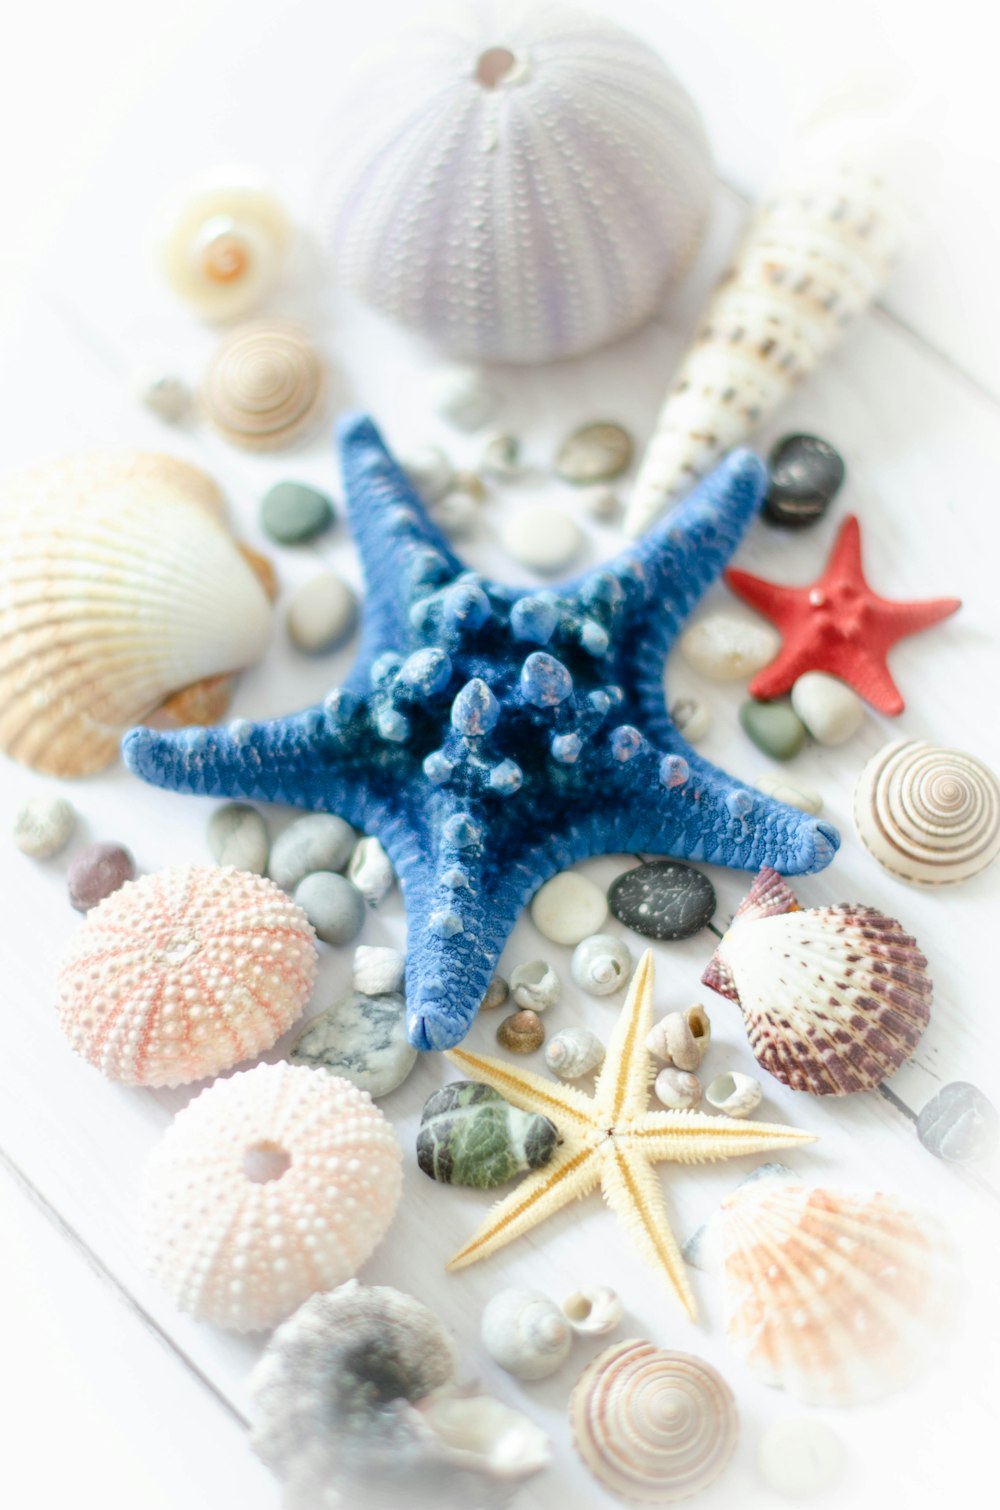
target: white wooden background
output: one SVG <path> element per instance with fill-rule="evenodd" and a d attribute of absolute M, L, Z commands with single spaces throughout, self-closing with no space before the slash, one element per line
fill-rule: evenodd
<path fill-rule="evenodd" d="M 621 417 L 643 438 L 701 301 L 779 144 L 795 120 L 847 81 L 892 76 L 930 133 L 922 233 L 886 299 L 760 440 L 800 426 L 828 436 L 846 455 L 849 480 L 828 521 L 798 536 L 756 528 L 739 554 L 741 565 L 792 582 L 815 576 L 844 511 L 860 512 L 872 584 L 891 597 L 962 594 L 962 614 L 896 650 L 891 661 L 909 707 L 892 725 L 872 714 L 846 750 L 807 749 L 790 771 L 819 788 L 845 842 L 831 870 L 796 885 L 804 904 L 860 899 L 904 920 L 928 955 L 937 990 L 932 1022 L 916 1059 L 892 1084 L 916 1108 L 948 1079 L 971 1078 L 996 1096 L 995 873 L 939 894 L 916 892 L 882 872 L 853 837 L 850 794 L 862 762 L 890 736 L 948 741 L 1000 764 L 996 711 L 996 481 L 1000 460 L 1000 321 L 993 291 L 997 230 L 995 113 L 987 39 L 971 31 L 972 7 L 950 4 L 946 29 L 899 2 L 821 7 L 784 0 L 620 3 L 615 14 L 655 40 L 700 101 L 715 145 L 721 180 L 711 233 L 695 272 L 649 328 L 609 351 L 541 373 L 501 373 L 502 419 L 543 467 L 564 431 L 587 418 Z M 96 0 L 84 8 L 46 0 L 12 22 L 0 95 L 6 217 L 0 241 L 0 465 L 4 471 L 84 446 L 158 447 L 200 462 L 225 486 L 241 536 L 257 546 L 256 503 L 269 482 L 290 475 L 331 487 L 335 475 L 325 439 L 287 458 L 247 458 L 198 428 L 168 431 L 133 402 L 129 374 L 152 358 L 194 380 L 214 341 L 157 282 L 148 249 L 158 203 L 189 175 L 215 163 L 244 162 L 268 172 L 303 221 L 323 154 L 323 127 L 352 54 L 407 10 L 403 3 L 267 5 L 260 0 L 177 0 L 169 7 Z M 65 855 L 39 866 L 9 848 L 1 864 L 4 1046 L 0 1059 L 0 1502 L 20 1507 L 272 1507 L 279 1491 L 246 1446 L 246 1377 L 260 1346 L 181 1317 L 141 1270 L 133 1234 L 133 1208 L 145 1157 L 188 1092 L 135 1092 L 108 1084 L 67 1050 L 52 1013 L 54 954 L 79 923 L 64 898 Z M 563 1413 L 573 1379 L 601 1344 L 579 1345 L 554 1379 L 523 1387 L 493 1367 L 477 1341 L 480 1309 L 498 1286 L 531 1283 L 560 1298 L 582 1283 L 614 1282 L 629 1310 L 624 1332 L 703 1354 L 721 1369 L 737 1393 L 744 1431 L 736 1462 L 700 1505 L 774 1505 L 754 1469 L 760 1430 L 800 1407 L 756 1383 L 726 1350 L 716 1284 L 694 1274 L 703 1320 L 692 1327 L 595 1197 L 485 1264 L 449 1277 L 443 1263 L 484 1214 L 488 1196 L 436 1187 L 416 1170 L 412 1146 L 423 1100 L 452 1073 L 431 1055 L 383 1106 L 404 1143 L 407 1182 L 399 1217 L 362 1277 L 412 1290 L 452 1326 L 465 1371 L 541 1421 L 554 1437 L 555 1465 L 520 1493 L 524 1510 L 610 1506 L 571 1451 Z M 768 1081 L 761 1115 L 813 1129 L 822 1141 L 790 1160 L 808 1180 L 882 1187 L 928 1204 L 948 1221 L 965 1256 L 964 1318 L 940 1367 L 912 1390 L 866 1409 L 824 1413 L 849 1448 L 849 1479 L 825 1504 L 928 1506 L 975 1491 L 996 1426 L 997 1161 L 963 1172 L 922 1151 L 908 1122 L 876 1095 L 819 1103 Z M 437 438 L 470 464 L 477 449 L 436 422 L 426 396 L 427 352 L 325 290 L 315 252 L 304 242 L 272 308 L 307 319 L 338 370 L 337 402 L 370 407 L 397 447 Z M 143 871 L 205 858 L 206 802 L 151 791 L 119 769 L 71 789 L 82 818 L 74 849 L 92 837 L 124 840 Z M 268 658 L 242 681 L 234 712 L 261 717 L 313 701 L 346 669 L 351 653 L 306 661 L 287 646 L 279 614 Z M 708 1070 L 753 1067 L 736 1011 L 697 984 L 713 940 L 657 947 L 659 1009 L 706 1000 L 715 1030 Z M 705 753 L 750 781 L 769 765 L 737 728 L 739 690 L 701 685 L 675 656 L 667 670 L 670 692 L 707 695 L 717 712 Z M 740 1164 L 663 1171 L 669 1206 L 680 1236 L 693 1232 L 740 1176 Z M 342 525 L 314 549 L 275 550 L 284 595 L 326 559 L 357 581 L 354 553 Z M 530 508 L 537 489 L 497 496 L 466 553 L 477 567 L 515 578 L 494 537 L 501 507 Z M 618 1002 L 585 1000 L 570 986 L 549 1028 L 579 1020 L 606 1034 Z M 503 958 L 505 967 L 545 952 L 568 978 L 569 951 L 546 943 L 522 920 Z M 3 820 L 44 781 L 5 761 L 0 769 Z M 317 1009 L 348 985 L 351 951 L 324 951 Z M 364 942 L 402 941 L 403 916 L 396 894 L 366 924 Z M 712 870 L 724 919 L 745 891 L 747 878 Z M 592 533 L 592 561 L 621 543 L 609 529 Z M 607 857 L 584 867 L 604 883 L 622 867 Z M 488 1052 L 493 1025 L 484 1019 L 468 1042 Z M 272 811 L 274 832 L 292 815 Z"/>

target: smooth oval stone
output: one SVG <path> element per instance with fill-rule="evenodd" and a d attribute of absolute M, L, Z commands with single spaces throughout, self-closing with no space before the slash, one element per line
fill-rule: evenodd
<path fill-rule="evenodd" d="M 705 616 L 690 627 L 680 638 L 680 651 L 692 667 L 710 679 L 724 681 L 746 680 L 769 663 L 778 653 L 781 643 L 780 634 L 769 624 L 726 613 L 713 613 Z"/>
<path fill-rule="evenodd" d="M 584 488 L 578 499 L 579 506 L 589 517 L 600 523 L 612 523 L 618 520 L 622 507 L 620 494 L 614 489 L 602 483 Z"/>
<path fill-rule="evenodd" d="M 670 706 L 670 716 L 678 732 L 691 744 L 695 744 L 705 737 L 710 730 L 713 716 L 711 706 L 697 699 L 691 698 L 680 698 Z"/>
<path fill-rule="evenodd" d="M 759 1470 L 769 1488 L 788 1498 L 813 1498 L 824 1493 L 841 1480 L 846 1466 L 846 1451 L 841 1440 L 830 1427 L 820 1420 L 809 1417 L 792 1417 L 776 1421 L 763 1432 L 758 1451 Z"/>
<path fill-rule="evenodd" d="M 611 422 L 594 422 L 578 428 L 565 439 L 559 450 L 556 462 L 558 475 L 575 484 L 589 484 L 608 481 L 621 476 L 629 467 L 633 452 L 632 438 L 622 426 Z"/>
<path fill-rule="evenodd" d="M 90 845 L 74 857 L 67 870 L 66 880 L 70 901 L 78 911 L 87 911 L 132 879 L 135 873 L 134 859 L 128 849 L 118 843 L 98 842 Z"/>
<path fill-rule="evenodd" d="M 357 602 L 354 592 L 335 572 L 325 572 L 299 585 L 292 594 L 286 612 L 286 625 L 289 636 L 296 647 L 304 652 L 314 654 L 331 650 L 340 644 L 350 635 L 357 621 Z"/>
<path fill-rule="evenodd" d="M 36 859 L 49 858 L 63 849 L 68 842 L 76 826 L 77 814 L 72 804 L 65 798 L 42 793 L 26 800 L 18 808 L 15 814 L 13 829 L 14 842 L 22 852 Z"/>
<path fill-rule="evenodd" d="M 525 509 L 508 517 L 501 528 L 501 539 L 504 547 L 517 562 L 541 574 L 554 574 L 567 568 L 580 552 L 584 543 L 584 535 L 574 519 L 557 509 L 541 506 L 531 509 Z"/>
<path fill-rule="evenodd" d="M 662 860 L 644 863 L 624 873 L 613 882 L 608 892 L 608 903 L 614 916 L 633 931 L 658 940 L 676 940 L 686 938 L 699 931 L 712 917 L 716 909 L 716 893 L 707 877 L 692 867 L 675 861 Z"/>
<path fill-rule="evenodd" d="M 313 538 L 331 525 L 335 517 L 332 502 L 326 495 L 311 487 L 297 482 L 285 481 L 272 486 L 262 500 L 260 512 L 260 526 L 272 541 L 287 545 L 303 543 Z"/>
<path fill-rule="evenodd" d="M 763 514 L 770 522 L 787 527 L 801 527 L 815 522 L 822 516 L 844 480 L 846 466 L 838 453 L 828 442 L 806 433 L 783 437 L 772 450 L 768 459 L 770 478 Z"/>
<path fill-rule="evenodd" d="M 739 716 L 741 726 L 757 747 L 775 760 L 789 760 L 799 753 L 806 739 L 805 726 L 787 701 L 760 702 L 751 699 L 740 705 Z"/>
<path fill-rule="evenodd" d="M 335 815 L 319 813 L 307 816 L 294 821 L 277 839 L 272 846 L 268 875 L 283 889 L 290 892 L 308 875 L 317 871 L 339 872 L 344 869 L 351 857 L 355 842 L 355 832 L 344 820 Z"/>
<path fill-rule="evenodd" d="M 503 480 L 512 480 L 522 475 L 525 470 L 521 461 L 521 446 L 518 437 L 512 434 L 504 432 L 493 435 L 484 443 L 479 462 L 481 470 L 490 476 Z"/>
<path fill-rule="evenodd" d="M 417 1059 L 417 1050 L 406 1040 L 405 999 L 400 993 L 369 994 L 354 992 L 310 1022 L 289 1053 L 290 1062 L 328 1070 L 346 1079 L 375 1098 L 387 1095 L 406 1079 Z"/>
<path fill-rule="evenodd" d="M 401 990 L 405 969 L 405 958 L 400 951 L 389 946 L 371 946 L 359 945 L 355 951 L 353 967 L 353 984 L 356 991 L 368 995 L 376 996 Z"/>
<path fill-rule="evenodd" d="M 332 946 L 340 946 L 351 942 L 361 933 L 365 920 L 366 908 L 363 896 L 344 876 L 330 872 L 319 871 L 306 876 L 294 890 L 294 900 L 303 910 L 319 938 Z"/>
<path fill-rule="evenodd" d="M 431 445 L 425 445 L 400 458 L 400 466 L 424 503 L 429 506 L 441 500 L 452 486 L 455 474 L 450 460 L 441 448 Z"/>
<path fill-rule="evenodd" d="M 228 803 L 216 809 L 209 819 L 207 827 L 207 842 L 212 857 L 219 866 L 232 866 L 239 870 L 263 875 L 267 866 L 270 844 L 266 823 L 256 808 L 244 803 Z"/>
<path fill-rule="evenodd" d="M 417 1162 L 424 1173 L 438 1181 L 485 1189 L 500 1185 L 521 1172 L 542 1167 L 550 1161 L 560 1138 L 555 1124 L 539 1114 L 525 1113 L 507 1103 L 497 1091 L 483 1085 L 459 1081 L 448 1085 L 433 1094 L 424 1105 L 417 1141 Z"/>
<path fill-rule="evenodd" d="M 864 718 L 864 705 L 853 689 L 838 679 L 821 672 L 808 672 L 797 679 L 790 693 L 792 707 L 812 738 L 821 745 L 835 747 L 844 744 L 856 734 Z"/>
<path fill-rule="evenodd" d="M 755 783 L 758 790 L 776 799 L 812 815 L 818 815 L 822 808 L 823 803 L 821 794 L 810 788 L 781 775 L 764 774 Z"/>
<path fill-rule="evenodd" d="M 1000 1115 L 990 1101 L 977 1087 L 967 1082 L 953 1082 L 946 1085 L 924 1106 L 917 1119 L 916 1128 L 918 1137 L 925 1148 L 937 1157 L 949 1162 L 966 1163 L 982 1158 L 995 1148 L 1000 1137 Z"/>
<path fill-rule="evenodd" d="M 577 872 L 565 871 L 552 878 L 539 889 L 531 903 L 531 915 L 534 925 L 545 938 L 555 943 L 575 946 L 590 935 L 599 932 L 607 916 L 608 904 L 604 892 L 592 880 Z"/>
<path fill-rule="evenodd" d="M 428 510 L 435 522 L 450 539 L 463 539 L 473 533 L 480 521 L 482 515 L 481 502 L 473 493 L 464 488 L 452 488 Z"/>
<path fill-rule="evenodd" d="M 479 429 L 491 420 L 499 410 L 501 401 L 498 393 L 483 370 L 474 366 L 452 366 L 440 368 L 431 375 L 429 381 L 432 406 L 441 417 L 459 429 L 469 432 Z"/>

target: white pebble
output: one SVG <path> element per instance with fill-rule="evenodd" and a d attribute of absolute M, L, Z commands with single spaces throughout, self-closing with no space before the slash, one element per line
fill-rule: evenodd
<path fill-rule="evenodd" d="M 479 368 L 468 366 L 444 367 L 433 374 L 430 381 L 431 401 L 436 412 L 444 419 L 461 430 L 470 432 L 479 429 L 495 416 L 500 406 L 499 395 Z"/>
<path fill-rule="evenodd" d="M 554 508 L 535 507 L 523 509 L 507 518 L 502 525 L 501 537 L 504 548 L 520 564 L 542 574 L 554 574 L 567 568 L 578 555 L 584 545 L 584 537 L 580 528 L 571 517 Z"/>
<path fill-rule="evenodd" d="M 602 484 L 598 484 L 581 490 L 577 502 L 584 513 L 596 521 L 604 523 L 611 523 L 617 521 L 621 513 L 621 497 L 614 488 Z"/>
<path fill-rule="evenodd" d="M 525 470 L 520 458 L 520 443 L 517 437 L 508 433 L 500 433 L 492 436 L 485 442 L 480 459 L 480 467 L 483 472 L 502 481 L 512 481 L 523 476 Z"/>
<path fill-rule="evenodd" d="M 607 899 L 603 890 L 592 881 L 578 872 L 566 871 L 555 876 L 539 889 L 531 903 L 531 915 L 534 925 L 544 937 L 555 943 L 574 946 L 593 933 L 599 932 L 608 915 Z"/>
<path fill-rule="evenodd" d="M 359 945 L 355 951 L 353 965 L 353 984 L 356 991 L 368 995 L 379 995 L 399 991 L 403 980 L 405 965 L 404 956 L 395 948 L 384 946 L 369 946 Z"/>
<path fill-rule="evenodd" d="M 770 1489 L 791 1498 L 808 1498 L 818 1496 L 831 1488 L 842 1478 L 846 1463 L 846 1452 L 841 1439 L 822 1421 L 807 1417 L 790 1417 L 776 1422 L 768 1427 L 761 1439 L 758 1451 L 758 1463 L 761 1474 Z"/>
<path fill-rule="evenodd" d="M 728 681 L 745 680 L 772 661 L 780 649 L 781 638 L 777 630 L 762 621 L 755 621 L 725 613 L 714 613 L 706 616 L 690 627 L 680 638 L 680 648 L 686 660 L 703 675 L 713 680 Z"/>
<path fill-rule="evenodd" d="M 677 731 L 691 744 L 695 744 L 707 736 L 712 724 L 713 716 L 711 706 L 695 698 L 682 698 L 675 701 L 670 708 L 670 717 Z"/>
<path fill-rule="evenodd" d="M 791 691 L 791 701 L 794 710 L 816 743 L 831 747 L 844 744 L 856 734 L 864 718 L 864 706 L 857 694 L 843 682 L 822 672 L 812 671 L 798 678 Z"/>
<path fill-rule="evenodd" d="M 473 493 L 463 488 L 454 488 L 449 491 L 436 503 L 429 510 L 432 519 L 449 538 L 464 538 L 474 531 L 479 521 L 481 513 L 481 500 Z"/>
<path fill-rule="evenodd" d="M 430 506 L 440 501 L 453 485 L 455 474 L 450 460 L 441 448 L 427 444 L 402 457 L 399 464 L 424 503 Z"/>
<path fill-rule="evenodd" d="M 822 809 L 822 797 L 820 793 L 787 777 L 775 774 L 764 774 L 755 783 L 757 789 L 778 800 L 812 815 L 817 815 Z"/>
<path fill-rule="evenodd" d="M 66 798 L 40 794 L 23 802 L 16 811 L 13 829 L 14 842 L 22 852 L 36 859 L 48 858 L 59 852 L 68 842 L 76 825 L 77 815 L 73 806 Z"/>
<path fill-rule="evenodd" d="M 310 579 L 295 589 L 287 608 L 286 623 L 289 635 L 296 647 L 308 653 L 318 653 L 330 650 L 342 643 L 354 628 L 357 617 L 357 601 L 351 588 L 334 572 L 325 572 Z"/>
<path fill-rule="evenodd" d="M 183 420 L 190 409 L 192 398 L 190 389 L 184 381 L 171 373 L 148 369 L 139 373 L 134 380 L 134 390 L 141 403 L 165 423 L 176 424 Z"/>
<path fill-rule="evenodd" d="M 372 836 L 365 836 L 359 841 L 352 854 L 347 872 L 348 877 L 361 893 L 369 907 L 376 907 L 391 888 L 395 878 L 392 864 L 379 840 Z"/>

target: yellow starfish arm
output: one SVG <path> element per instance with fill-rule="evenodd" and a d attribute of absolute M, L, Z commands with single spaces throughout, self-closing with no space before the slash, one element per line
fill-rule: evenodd
<path fill-rule="evenodd" d="M 649 1160 L 663 1160 L 691 1164 L 757 1154 L 772 1150 L 816 1141 L 815 1135 L 781 1124 L 749 1122 L 725 1117 L 713 1117 L 694 1111 L 647 1112 L 619 1130 L 617 1140 L 621 1146 Z"/>
<path fill-rule="evenodd" d="M 562 1130 L 561 1123 L 567 1118 L 582 1131 L 594 1125 L 592 1099 L 568 1085 L 546 1078 L 502 1060 L 478 1056 L 461 1049 L 447 1051 L 445 1056 L 452 1064 L 475 1080 L 493 1088 L 512 1104 L 522 1110 L 546 1116 Z"/>
<path fill-rule="evenodd" d="M 549 1164 L 527 1176 L 512 1193 L 496 1204 L 473 1236 L 447 1263 L 448 1270 L 457 1270 L 488 1256 L 550 1216 L 574 1199 L 584 1196 L 596 1187 L 600 1178 L 600 1164 L 596 1149 L 572 1138 L 558 1148 Z"/>
<path fill-rule="evenodd" d="M 594 1100 L 613 1125 L 622 1120 L 641 1114 L 647 1106 L 653 1064 L 644 1043 L 652 1025 L 652 998 L 654 967 L 652 951 L 646 950 L 640 960 L 632 979 L 626 999 L 611 1035 L 606 1054 L 595 1089 Z"/>
<path fill-rule="evenodd" d="M 665 1273 L 690 1318 L 696 1319 L 697 1307 L 686 1273 L 682 1255 L 670 1228 L 661 1188 L 651 1165 L 640 1155 L 617 1145 L 611 1156 L 605 1159 L 602 1180 L 602 1190 L 609 1206 L 628 1231 L 633 1241 L 651 1265 Z"/>

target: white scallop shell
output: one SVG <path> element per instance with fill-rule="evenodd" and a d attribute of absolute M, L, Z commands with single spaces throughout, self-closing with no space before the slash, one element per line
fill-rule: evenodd
<path fill-rule="evenodd" d="M 221 496 L 210 479 L 196 468 L 162 455 L 93 453 L 50 464 L 13 479 L 0 491 L 0 748 L 35 769 L 59 776 L 88 775 L 114 762 L 122 733 L 191 683 L 248 667 L 261 657 L 269 640 L 271 609 L 256 576 L 224 526 Z"/>
<path fill-rule="evenodd" d="M 562 1079 L 571 1080 L 577 1079 L 589 1073 L 603 1062 L 606 1048 L 597 1035 L 585 1028 L 571 1027 L 559 1031 L 546 1044 L 544 1057 L 547 1067 Z"/>
<path fill-rule="evenodd" d="M 948 884 L 964 880 L 987 868 L 1000 852 L 1000 783 L 994 773 L 979 760 L 960 751 L 916 741 L 900 741 L 885 746 L 865 766 L 855 792 L 855 822 L 863 843 L 884 868 L 912 883 L 926 885 Z"/>
<path fill-rule="evenodd" d="M 956 1291 L 952 1253 L 936 1221 L 887 1194 L 816 1189 L 766 1180 L 744 1185 L 725 1201 L 714 1221 L 728 1302 L 727 1337 L 750 1368 L 764 1379 L 812 1405 L 851 1405 L 877 1398 L 906 1384 L 927 1356 L 952 1310 Z"/>
<path fill-rule="evenodd" d="M 574 1442 L 586 1466 L 610 1492 L 640 1504 L 660 1505 L 695 1496 L 722 1474 L 735 1449 L 738 1432 L 737 1408 L 728 1385 L 711 1365 L 689 1354 L 658 1349 L 649 1342 L 633 1339 L 612 1345 L 589 1365 L 575 1386 L 568 1406 Z"/>
<path fill-rule="evenodd" d="M 488 361 L 539 362 L 587 351 L 622 335 L 647 319 L 689 264 L 701 237 L 710 192 L 711 167 L 704 130 L 693 102 L 650 46 L 604 17 L 559 4 L 508 0 L 488 7 L 454 4 L 431 25 L 395 36 L 341 111 L 327 190 L 326 239 L 338 278 L 375 308 L 421 333 L 451 356 Z"/>
<path fill-rule="evenodd" d="M 292 227 L 280 202 L 270 190 L 251 182 L 206 181 L 192 187 L 169 223 L 162 246 L 162 269 L 171 288 L 203 317 L 214 322 L 248 315 L 267 296 L 276 280 L 291 241 Z"/>
<path fill-rule="evenodd" d="M 624 1308 L 620 1297 L 617 1292 L 609 1287 L 602 1286 L 592 1289 L 586 1289 L 575 1292 L 563 1302 L 563 1312 L 576 1334 L 587 1336 L 598 1336 L 607 1334 L 619 1324 L 624 1314 Z"/>
<path fill-rule="evenodd" d="M 484 1309 L 481 1324 L 481 1337 L 487 1352 L 506 1371 L 523 1380 L 539 1380 L 556 1371 L 568 1355 L 572 1344 L 573 1331 L 558 1306 L 541 1291 L 509 1289 L 494 1295 Z"/>
<path fill-rule="evenodd" d="M 882 291 L 906 237 L 910 220 L 900 198 L 883 176 L 879 144 L 846 142 L 840 123 L 834 123 L 805 139 L 766 199 L 758 207 L 731 264 L 705 309 L 695 339 L 675 374 L 641 465 L 626 513 L 625 529 L 637 536 L 692 485 L 724 451 L 739 443 L 770 415 L 840 339 L 845 329 Z"/>

